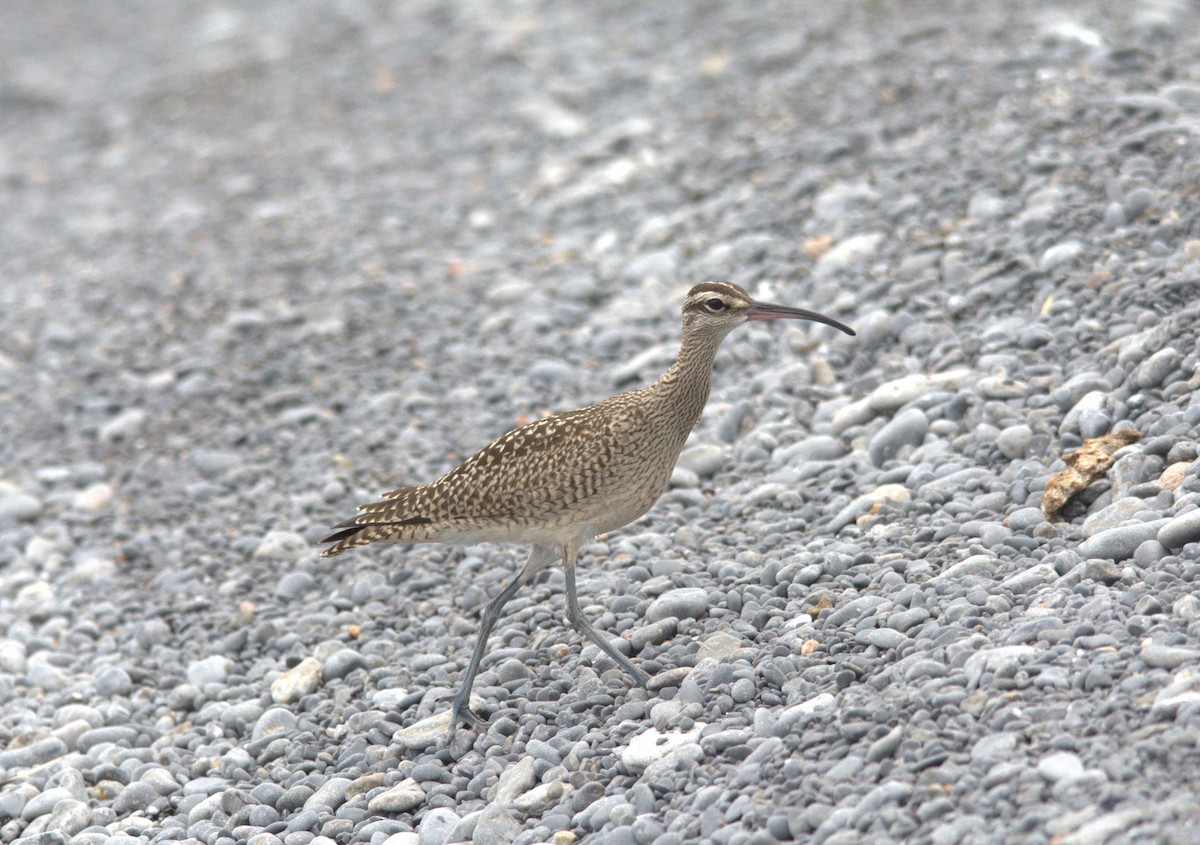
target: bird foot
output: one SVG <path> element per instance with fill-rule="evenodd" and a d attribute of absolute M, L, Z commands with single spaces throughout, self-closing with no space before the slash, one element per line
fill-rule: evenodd
<path fill-rule="evenodd" d="M 460 724 L 472 729 L 481 730 L 486 729 L 487 721 L 473 712 L 466 701 L 461 701 L 456 697 L 452 705 L 450 713 L 450 723 L 446 739 L 448 746 L 453 740 Z"/>

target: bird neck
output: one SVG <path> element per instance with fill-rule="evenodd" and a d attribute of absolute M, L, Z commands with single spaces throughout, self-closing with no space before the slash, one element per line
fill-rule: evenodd
<path fill-rule="evenodd" d="M 683 424 L 685 437 L 698 420 L 709 395 L 714 361 L 723 336 L 698 336 L 685 331 L 680 349 L 675 362 L 657 381 L 654 388 L 672 408 L 676 418 Z"/>

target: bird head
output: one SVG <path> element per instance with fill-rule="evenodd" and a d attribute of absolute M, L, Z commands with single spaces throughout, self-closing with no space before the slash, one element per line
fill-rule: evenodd
<path fill-rule="evenodd" d="M 694 330 L 707 330 L 721 337 L 735 326 L 748 321 L 782 319 L 800 319 L 827 324 L 851 336 L 855 335 L 854 330 L 835 319 L 810 310 L 755 301 L 743 288 L 731 283 L 710 281 L 696 285 L 688 293 L 683 304 L 683 318 L 685 329 Z"/>

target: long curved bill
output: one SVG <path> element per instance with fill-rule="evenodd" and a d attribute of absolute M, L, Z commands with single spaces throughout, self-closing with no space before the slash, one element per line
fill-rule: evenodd
<path fill-rule="evenodd" d="M 810 310 L 754 301 L 751 301 L 747 313 L 747 320 L 798 319 L 822 323 L 833 327 L 851 336 L 857 334 L 853 329 L 835 319 Z"/>

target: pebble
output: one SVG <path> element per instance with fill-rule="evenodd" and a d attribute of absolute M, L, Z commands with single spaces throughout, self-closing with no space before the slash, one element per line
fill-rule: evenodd
<path fill-rule="evenodd" d="M 343 679 L 354 670 L 368 667 L 368 661 L 358 650 L 349 648 L 342 648 L 329 655 L 324 661 L 321 671 L 322 678 L 326 682 L 337 679 Z"/>
<path fill-rule="evenodd" d="M 929 421 L 924 412 L 917 408 L 908 408 L 898 413 L 873 436 L 868 445 L 868 452 L 874 465 L 880 466 L 896 457 L 905 446 L 916 447 L 922 443 L 929 429 Z"/>
<path fill-rule="evenodd" d="M 632 738 L 619 754 L 622 764 L 632 772 L 638 773 L 643 772 L 652 764 L 660 761 L 677 750 L 697 741 L 702 729 L 699 725 L 687 731 L 662 731 L 653 727 L 649 728 Z"/>
<path fill-rule="evenodd" d="M 74 800 L 74 796 L 69 789 L 62 787 L 51 787 L 28 799 L 22 811 L 21 818 L 28 822 L 48 814 L 52 813 L 59 801 Z"/>
<path fill-rule="evenodd" d="M 1085 558 L 1106 559 L 1120 562 L 1132 557 L 1138 546 L 1144 541 L 1157 538 L 1160 528 L 1168 522 L 1161 519 L 1147 522 L 1135 523 L 1100 531 L 1084 540 L 1078 547 L 1078 553 Z"/>
<path fill-rule="evenodd" d="M 1084 765 L 1076 754 L 1066 751 L 1049 753 L 1037 762 L 1037 772 L 1048 781 L 1054 783 L 1077 780 L 1083 775 Z"/>
<path fill-rule="evenodd" d="M 312 545 L 306 541 L 303 536 L 295 532 L 277 530 L 268 532 L 255 549 L 253 554 L 255 558 L 292 560 L 312 553 Z"/>
<path fill-rule="evenodd" d="M 141 432 L 149 416 L 146 410 L 139 408 L 128 408 L 101 426 L 98 431 L 98 439 L 103 443 L 110 443 L 118 441 L 135 439 Z"/>
<path fill-rule="evenodd" d="M 683 619 L 688 618 L 699 618 L 708 612 L 708 592 L 701 588 L 678 588 L 665 593 L 651 603 L 646 612 L 646 619 L 651 622 L 657 622 L 669 618 Z"/>
<path fill-rule="evenodd" d="M 996 445 L 1004 456 L 1012 460 L 1025 457 L 1028 453 L 1030 443 L 1033 437 L 1032 429 L 1026 424 L 1020 423 L 1002 429 L 996 439 Z"/>
<path fill-rule="evenodd" d="M 409 812 L 424 803 L 426 798 L 426 793 L 416 781 L 411 778 L 406 778 L 396 785 L 372 798 L 368 802 L 367 807 L 370 812 L 386 814 L 397 814 Z"/>
<path fill-rule="evenodd" d="M 282 673 L 272 683 L 270 689 L 271 698 L 277 704 L 290 704 L 315 691 L 320 687 L 322 676 L 322 664 L 312 656 L 303 660 L 294 667 Z"/>
<path fill-rule="evenodd" d="M 1159 528 L 1156 539 L 1168 550 L 1177 550 L 1190 543 L 1200 542 L 1200 507 L 1198 509 L 1183 513 L 1168 520 Z"/>
<path fill-rule="evenodd" d="M 825 278 L 863 264 L 873 256 L 884 238 L 883 233 L 869 232 L 848 237 L 839 242 L 821 256 L 817 261 L 813 269 L 814 277 Z"/>
<path fill-rule="evenodd" d="M 1182 669 L 1173 676 L 1170 682 L 1158 692 L 1151 707 L 1151 715 L 1156 718 L 1167 718 L 1174 719 L 1181 708 L 1194 708 L 1200 705 L 1200 672 L 1193 668 Z"/>
<path fill-rule="evenodd" d="M 68 746 L 63 740 L 57 737 L 46 737 L 15 748 L 11 748 L 0 752 L 0 769 L 7 770 L 29 768 L 47 763 L 60 757 L 68 752 Z"/>
<path fill-rule="evenodd" d="M 1098 511 L 1089 515 L 1085 520 L 1082 527 L 1083 537 L 1089 538 L 1103 531 L 1116 528 L 1122 523 L 1135 519 L 1137 514 L 1150 508 L 1144 499 L 1133 497 L 1124 497 L 1117 500 Z"/>
<path fill-rule="evenodd" d="M 676 467 L 694 472 L 699 478 L 705 478 L 714 475 L 722 469 L 726 459 L 726 448 L 711 444 L 699 444 L 683 450 L 680 456 Z"/>
<path fill-rule="evenodd" d="M 1173 646 L 1151 643 L 1142 647 L 1139 655 L 1142 661 L 1151 667 L 1173 669 L 1188 664 L 1194 665 L 1200 662 L 1200 649 L 1177 646 Z"/>
<path fill-rule="evenodd" d="M 706 660 L 713 660 L 720 661 L 734 657 L 744 650 L 745 644 L 742 639 L 725 631 L 717 631 L 703 639 L 696 654 L 696 661 L 697 665 Z"/>
<path fill-rule="evenodd" d="M 314 587 L 316 582 L 314 577 L 305 571 L 290 571 L 282 576 L 275 588 L 274 593 L 277 597 L 288 599 L 300 599 Z"/>
<path fill-rule="evenodd" d="M 873 390 L 868 399 L 869 407 L 877 413 L 891 413 L 912 401 L 935 391 L 956 387 L 974 375 L 974 371 L 966 368 L 956 368 L 940 373 L 927 375 L 917 374 L 906 376 L 883 384 Z"/>
<path fill-rule="evenodd" d="M 899 631 L 888 628 L 862 629 L 855 634 L 855 641 L 865 645 L 874 646 L 881 649 L 895 649 L 908 642 L 909 638 Z"/>
<path fill-rule="evenodd" d="M 1134 376 L 1133 381 L 1139 389 L 1144 390 L 1155 388 L 1161 386 L 1171 375 L 1181 372 L 1182 356 L 1175 349 L 1168 347 L 1156 352 L 1140 365 Z"/>
<path fill-rule="evenodd" d="M 433 808 L 423 816 L 417 830 L 418 845 L 444 845 L 460 821 L 460 818 L 451 808 Z"/>
<path fill-rule="evenodd" d="M 1006 523 L 1011 530 L 1019 532 L 1027 532 L 1047 521 L 1040 507 L 1027 507 L 1016 510 L 1007 517 Z"/>
<path fill-rule="evenodd" d="M 1068 267 L 1074 264 L 1083 250 L 1083 245 L 1079 241 L 1071 240 L 1050 247 L 1044 251 L 1038 262 L 1038 271 L 1045 273 L 1051 273 L 1057 270 Z"/>
<path fill-rule="evenodd" d="M 223 655 L 212 655 L 188 665 L 186 674 L 188 682 L 200 688 L 208 684 L 223 684 L 235 667 L 233 661 Z"/>
<path fill-rule="evenodd" d="M 394 733 L 392 739 L 405 750 L 412 751 L 421 751 L 435 744 L 447 733 L 450 723 L 450 714 L 447 710 L 421 720 L 408 727 L 399 730 Z M 470 701 L 470 706 L 474 709 L 483 702 L 473 695 Z"/>
<path fill-rule="evenodd" d="M 472 845 L 509 845 L 521 832 L 522 828 L 503 805 L 496 803 L 491 803 L 482 812 L 475 823 L 471 839 Z"/>
<path fill-rule="evenodd" d="M 1028 393 L 1029 389 L 1027 385 L 1003 374 L 985 376 L 977 381 L 976 386 L 981 396 L 988 399 L 999 400 L 1015 399 L 1023 397 Z"/>
<path fill-rule="evenodd" d="M 44 507 L 43 502 L 36 496 L 22 492 L 0 493 L 0 524 L 15 522 L 26 522 L 35 520 L 42 515 Z"/>
<path fill-rule="evenodd" d="M 110 504 L 115 494 L 115 490 L 110 484 L 99 482 L 87 487 L 76 494 L 72 499 L 72 504 L 75 509 L 83 511 L 96 512 L 106 509 Z"/>
<path fill-rule="evenodd" d="M 253 730 L 252 737 L 256 742 L 270 736 L 294 730 L 297 724 L 297 716 L 285 707 L 276 706 L 266 709 L 256 721 Z"/>
<path fill-rule="evenodd" d="M 533 787 L 536 782 L 534 761 L 532 757 L 525 757 L 515 765 L 505 770 L 501 775 L 499 781 L 492 794 L 492 801 L 505 805 L 510 805 L 521 795 Z"/>

